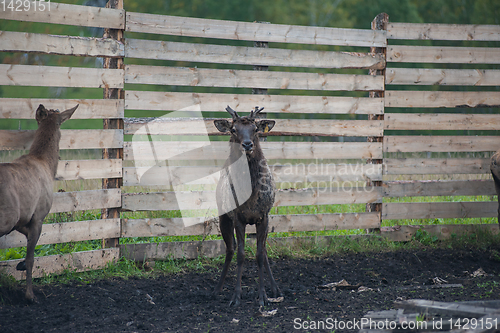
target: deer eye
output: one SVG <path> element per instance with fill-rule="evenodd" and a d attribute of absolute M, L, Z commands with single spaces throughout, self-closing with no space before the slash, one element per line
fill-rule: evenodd
<path fill-rule="evenodd" d="M 233 128 L 231 128 L 230 131 L 231 133 L 235 133 L 237 131 Z"/>

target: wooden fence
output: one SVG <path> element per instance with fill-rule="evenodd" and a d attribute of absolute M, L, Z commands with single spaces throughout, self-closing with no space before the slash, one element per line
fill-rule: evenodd
<path fill-rule="evenodd" d="M 73 118 L 90 120 L 105 119 L 101 128 L 63 129 L 57 187 L 86 180 L 85 189 L 56 193 L 52 213 L 66 213 L 74 221 L 45 224 L 38 244 L 51 244 L 100 239 L 218 234 L 214 206 L 216 177 L 228 153 L 227 136 L 221 136 L 213 125 L 213 118 L 229 116 L 223 110 L 227 104 L 243 114 L 257 105 L 265 107 L 266 116 L 277 121 L 275 128 L 267 134 L 262 144 L 280 189 L 270 221 L 270 232 L 287 232 L 380 228 L 393 239 L 406 239 L 411 233 L 409 226 L 395 233 L 399 219 L 428 219 L 497 216 L 493 182 L 489 176 L 489 155 L 498 148 L 496 133 L 500 129 L 499 100 L 500 72 L 488 64 L 498 64 L 500 49 L 486 44 L 500 41 L 500 26 L 429 25 L 384 22 L 370 30 L 311 27 L 225 21 L 125 12 L 121 0 L 112 9 L 52 3 L 49 11 L 0 12 L 0 19 L 105 28 L 125 34 L 126 40 L 5 31 L 0 32 L 0 51 L 16 54 L 31 53 L 50 55 L 126 60 L 123 68 L 94 68 L 1 64 L 0 86 L 100 88 L 124 90 L 124 97 L 96 99 L 0 98 L 0 119 L 33 119 L 36 106 L 41 103 L 50 108 L 64 109 L 81 103 Z M 158 258 L 221 254 L 223 241 L 217 241 L 124 245 L 104 249 L 58 256 L 37 257 L 35 277 L 69 268 L 81 270 L 99 268 L 122 255 L 139 260 Z M 0 147 L 9 151 L 29 149 L 33 130 L 0 130 Z M 397 197 L 490 196 L 487 202 L 395 202 Z M 82 221 L 70 216 L 75 211 L 121 209 L 121 215 L 95 214 L 101 218 Z M 0 238 L 0 249 L 24 246 L 24 236 L 14 233 Z M 435 46 L 433 40 L 480 41 L 484 46 Z M 18 260 L 0 262 L 17 279 L 23 276 L 14 270 Z M 460 228 L 439 224 L 439 233 L 448 234 Z M 93 151 L 87 159 L 65 150 Z M 121 185 L 114 189 L 109 186 L 110 179 Z M 108 149 L 120 150 L 111 158 Z M 497 231 L 496 223 L 486 226 Z"/>

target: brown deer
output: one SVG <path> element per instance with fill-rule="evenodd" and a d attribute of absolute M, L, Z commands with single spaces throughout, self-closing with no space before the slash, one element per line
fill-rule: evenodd
<path fill-rule="evenodd" d="M 20 157 L 12 162 L 0 164 L 0 236 L 5 235 L 16 229 L 27 237 L 27 251 L 25 260 L 17 265 L 17 270 L 26 270 L 26 299 L 31 302 L 35 301 L 32 285 L 32 272 L 34 261 L 34 250 L 40 235 L 43 221 L 51 209 L 53 198 L 53 181 L 56 174 L 59 157 L 60 125 L 72 116 L 78 105 L 63 112 L 48 110 L 40 104 L 36 112 L 36 118 L 38 125 L 29 153 Z"/>
<path fill-rule="evenodd" d="M 274 120 L 257 120 L 256 116 L 264 109 L 256 107 L 248 116 L 241 117 L 232 109 L 228 106 L 226 110 L 232 117 L 232 121 L 222 119 L 213 121 L 219 132 L 230 133 L 230 154 L 224 165 L 216 190 L 216 198 L 220 219 L 220 230 L 226 246 L 226 256 L 220 279 L 214 291 L 216 293 L 221 292 L 235 249 L 235 232 L 237 241 L 237 280 L 234 293 L 230 305 L 239 306 L 241 298 L 241 287 L 242 269 L 245 257 L 244 249 L 246 225 L 256 225 L 257 247 L 256 257 L 259 274 L 259 304 L 263 305 L 268 302 L 264 284 L 264 275 L 263 268 L 265 267 L 270 280 L 273 297 L 281 296 L 281 292 L 274 279 L 268 261 L 266 246 L 268 231 L 268 214 L 273 205 L 275 196 L 275 188 L 273 178 L 259 143 L 258 133 L 266 133 L 272 129 L 275 124 Z"/>
<path fill-rule="evenodd" d="M 490 166 L 490 171 L 491 171 L 494 182 L 499 204 L 498 211 L 498 215 L 497 220 L 500 225 L 500 150 L 499 150 L 492 156 Z"/>

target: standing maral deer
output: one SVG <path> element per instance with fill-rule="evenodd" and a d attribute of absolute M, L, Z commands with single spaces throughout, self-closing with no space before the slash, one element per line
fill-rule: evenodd
<path fill-rule="evenodd" d="M 34 302 L 35 298 L 32 287 L 32 270 L 34 262 L 34 250 L 40 235 L 43 221 L 51 209 L 53 198 L 53 181 L 56 174 L 59 159 L 60 125 L 72 116 L 78 105 L 63 112 L 46 109 L 42 104 L 36 111 L 36 118 L 38 125 L 29 153 L 20 157 L 12 162 L 0 164 L 0 236 L 5 235 L 16 229 L 27 237 L 27 252 L 25 260 L 17 265 L 17 270 L 26 270 L 26 299 Z"/>
<path fill-rule="evenodd" d="M 265 291 L 263 267 L 265 267 L 270 280 L 273 297 L 281 296 L 281 292 L 274 279 L 268 261 L 266 246 L 268 231 L 268 214 L 273 205 L 275 196 L 275 188 L 272 175 L 259 143 L 258 133 L 271 131 L 276 122 L 272 120 L 255 120 L 255 116 L 264 109 L 256 107 L 247 117 L 241 117 L 228 106 L 226 110 L 232 117 L 232 121 L 224 119 L 214 121 L 216 128 L 221 132 L 230 132 L 230 154 L 224 165 L 216 190 L 216 198 L 220 219 L 220 228 L 226 247 L 226 257 L 220 279 L 215 289 L 215 293 L 221 292 L 227 272 L 234 254 L 235 242 L 234 236 L 235 232 L 238 246 L 237 259 L 237 280 L 235 288 L 235 292 L 230 304 L 239 305 L 241 298 L 241 287 L 242 269 L 244 261 L 245 229 L 247 224 L 256 226 L 257 244 L 256 258 L 259 272 L 259 305 L 264 305 L 268 299 Z"/>
<path fill-rule="evenodd" d="M 494 182 L 499 204 L 498 211 L 498 223 L 500 223 L 500 150 L 499 150 L 492 156 L 491 161 L 490 168 Z"/>

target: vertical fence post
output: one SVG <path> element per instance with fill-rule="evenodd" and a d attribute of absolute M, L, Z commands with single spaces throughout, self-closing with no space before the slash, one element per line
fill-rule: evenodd
<path fill-rule="evenodd" d="M 112 88 L 104 87 L 103 99 L 124 99 L 124 89 Z M 104 58 L 103 68 L 108 69 L 124 69 L 124 63 L 123 58 Z M 103 150 L 103 159 L 123 159 L 123 148 L 107 148 Z M 123 118 L 118 118 L 114 119 L 103 119 L 103 129 L 124 129 Z M 104 38 L 111 38 L 119 41 L 124 42 L 124 30 L 116 29 L 105 29 L 103 35 Z M 109 178 L 107 179 L 103 179 L 102 188 L 105 189 L 121 188 L 123 182 L 123 178 Z M 102 209 L 102 218 L 120 218 L 120 208 Z M 102 244 L 103 248 L 114 247 L 118 247 L 119 243 L 119 238 L 114 238 L 110 239 L 103 239 Z M 109 0 L 105 8 L 124 9 L 123 0 Z"/>
<path fill-rule="evenodd" d="M 381 13 L 375 17 L 371 24 L 371 30 L 387 30 L 387 28 L 389 17 L 387 13 Z M 382 91 L 369 91 L 369 98 L 385 98 L 385 79 L 386 69 L 385 68 L 381 70 L 369 70 L 370 75 L 384 75 L 384 86 Z M 379 212 L 382 214 L 382 203 L 368 203 L 366 208 L 368 212 Z M 387 52 L 387 47 L 372 47 L 370 51 L 372 53 L 381 54 L 385 60 Z M 368 120 L 384 120 L 384 114 L 368 114 Z M 383 136 L 381 137 L 367 137 L 367 142 L 378 142 L 383 143 Z M 368 180 L 367 186 L 382 186 L 383 181 L 372 181 Z M 383 159 L 370 159 L 366 162 L 369 164 L 383 164 Z M 369 231 L 379 231 L 379 229 L 372 230 Z"/>
<path fill-rule="evenodd" d="M 252 94 L 263 95 L 267 95 L 268 93 L 268 89 L 266 88 L 259 88 L 255 87 L 257 88 L 252 88 Z M 254 47 L 264 48 L 268 48 L 269 46 L 268 42 L 258 41 L 254 41 Z M 267 66 L 263 66 L 255 65 L 254 64 L 253 69 L 257 71 L 268 71 L 269 67 Z M 267 118 L 266 113 L 267 112 L 262 112 L 264 113 L 259 113 L 258 118 Z M 265 136 L 260 138 L 261 141 L 266 141 L 267 138 Z M 259 22 L 257 23 L 262 23 L 269 24 L 269 22 Z"/>

